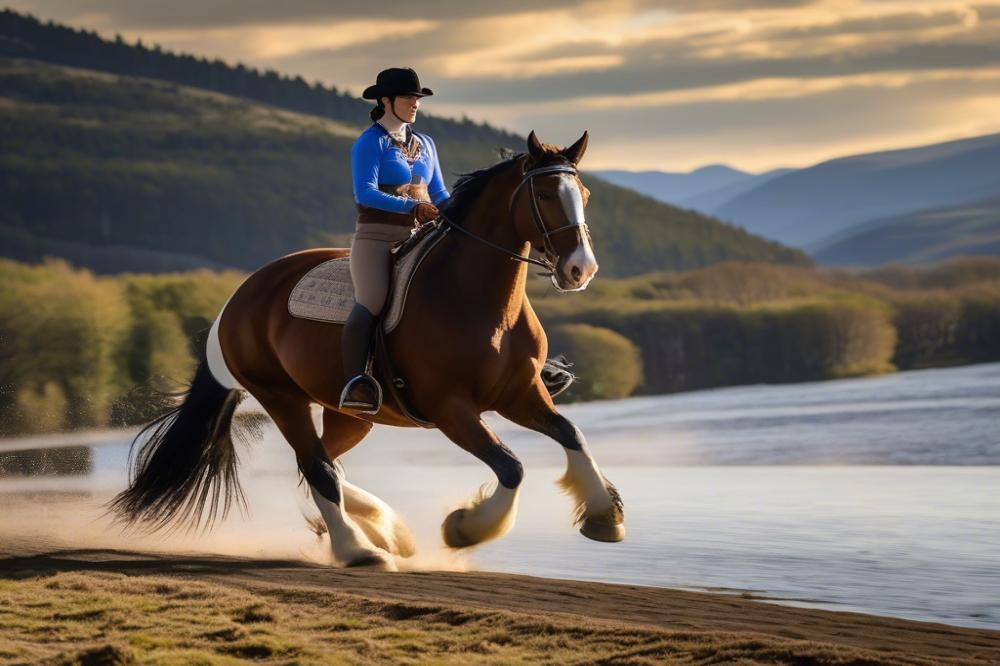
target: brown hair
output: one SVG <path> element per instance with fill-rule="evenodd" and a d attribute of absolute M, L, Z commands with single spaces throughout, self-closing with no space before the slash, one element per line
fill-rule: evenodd
<path fill-rule="evenodd" d="M 380 96 L 376 103 L 376 106 L 372 108 L 369 115 L 372 121 L 374 122 L 381 118 L 386 112 L 384 104 Z M 390 101 L 394 102 L 396 96 L 389 96 Z"/>

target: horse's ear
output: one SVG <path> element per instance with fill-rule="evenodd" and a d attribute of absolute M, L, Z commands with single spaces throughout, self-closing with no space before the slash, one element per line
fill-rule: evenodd
<path fill-rule="evenodd" d="M 561 153 L 571 161 L 575 165 L 579 163 L 587 147 L 588 139 L 588 133 L 586 130 L 579 140 L 571 146 L 563 150 Z"/>
<path fill-rule="evenodd" d="M 529 153 L 534 160 L 539 161 L 545 158 L 546 152 L 540 141 L 538 139 L 533 129 L 529 135 L 527 140 Z"/>

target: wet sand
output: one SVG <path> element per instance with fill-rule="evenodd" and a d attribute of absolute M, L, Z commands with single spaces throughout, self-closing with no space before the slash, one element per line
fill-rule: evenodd
<path fill-rule="evenodd" d="M 261 660 L 313 662 L 335 657 L 368 664 L 382 661 L 520 663 L 546 659 L 611 663 L 712 663 L 741 660 L 745 663 L 1000 663 L 1000 632 L 850 613 L 789 607 L 735 595 L 560 580 L 483 572 L 386 572 L 338 569 L 288 560 L 267 560 L 194 555 L 137 553 L 121 550 L 61 550 L 45 553 L 11 552 L 8 548 L 0 562 L 0 634 L 0 659 L 11 664 L 27 658 L 73 660 L 74 650 L 111 650 L 111 664 L 164 656 L 165 644 L 147 637 L 138 645 L 112 623 L 92 635 L 78 626 L 79 644 L 52 644 L 44 631 L 34 634 L 22 630 L 32 615 L 34 625 L 48 617 L 90 618 L 87 602 L 103 610 L 113 606 L 115 591 L 128 589 L 141 600 L 151 595 L 128 587 L 155 580 L 158 589 L 172 589 L 177 599 L 198 598 L 198 594 L 177 592 L 172 586 L 211 586 L 213 599 L 253 597 L 255 608 L 275 608 L 267 639 L 241 628 L 238 610 L 231 627 L 187 638 L 180 659 L 194 658 L 192 650 L 214 650 L 237 656 L 254 639 Z M 54 601 L 23 602 L 52 589 L 85 590 L 73 613 L 36 613 Z M 298 626 L 296 618 L 319 618 L 332 611 L 350 618 L 348 633 L 331 643 L 320 625 Z M 155 605 L 140 611 L 153 626 L 163 609 Z M 231 636 L 230 645 L 217 636 Z"/>

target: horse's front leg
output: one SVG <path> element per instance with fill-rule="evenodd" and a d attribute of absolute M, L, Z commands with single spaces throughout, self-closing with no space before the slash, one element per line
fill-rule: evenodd
<path fill-rule="evenodd" d="M 489 489 L 485 486 L 469 503 L 449 514 L 442 525 L 443 538 L 448 547 L 459 548 L 473 545 L 505 535 L 514 524 L 519 487 L 523 478 L 522 464 L 483 421 L 474 407 L 460 401 L 449 401 L 433 417 L 438 429 L 454 442 L 487 464 L 497 477 L 498 482 L 495 488 Z"/>
<path fill-rule="evenodd" d="M 562 445 L 567 457 L 567 470 L 558 483 L 575 501 L 574 524 L 579 525 L 581 534 L 597 541 L 612 542 L 621 541 L 625 536 L 623 502 L 617 488 L 601 473 L 589 450 L 584 436 L 580 429 L 556 410 L 542 382 L 538 380 L 497 412 L 517 424 L 548 436 Z"/>

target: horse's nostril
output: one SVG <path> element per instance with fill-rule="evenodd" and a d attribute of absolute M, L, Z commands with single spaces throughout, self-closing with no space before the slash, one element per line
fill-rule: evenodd
<path fill-rule="evenodd" d="M 582 273 L 579 267 L 574 265 L 571 269 L 571 275 L 574 280 L 579 280 L 582 274 Z"/>

